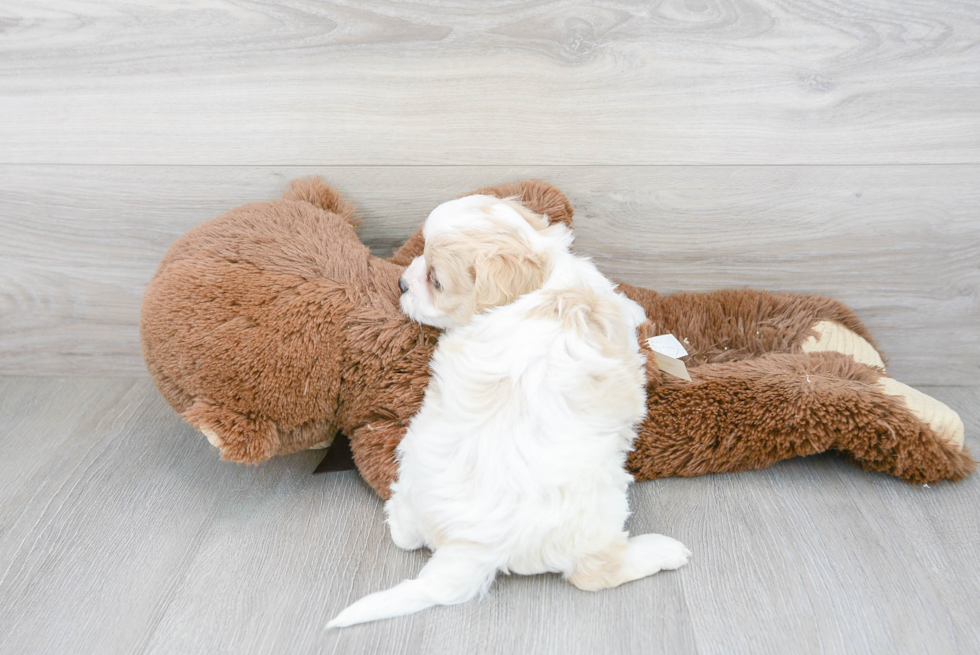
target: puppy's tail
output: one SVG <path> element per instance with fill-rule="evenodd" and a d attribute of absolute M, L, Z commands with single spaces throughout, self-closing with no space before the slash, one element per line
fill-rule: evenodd
<path fill-rule="evenodd" d="M 450 605 L 465 602 L 486 591 L 494 579 L 498 566 L 485 550 L 473 545 L 449 545 L 437 550 L 415 580 L 407 580 L 388 590 L 368 595 L 348 607 L 326 625 L 327 629 L 341 627 L 414 613 L 435 605 Z"/>

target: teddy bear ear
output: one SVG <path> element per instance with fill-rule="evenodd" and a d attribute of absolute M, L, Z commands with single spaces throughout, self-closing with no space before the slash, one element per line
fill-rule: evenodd
<path fill-rule="evenodd" d="M 546 182 L 535 179 L 502 184 L 491 187 L 486 187 L 465 195 L 489 195 L 501 198 L 514 198 L 534 213 L 546 215 L 550 224 L 562 223 L 571 228 L 574 211 L 566 196 L 556 187 Z"/>
<path fill-rule="evenodd" d="M 354 228 L 360 224 L 360 218 L 356 213 L 356 208 L 354 204 L 347 200 L 335 189 L 328 184 L 319 176 L 304 178 L 298 178 L 291 181 L 289 188 L 284 191 L 282 199 L 306 202 L 325 210 L 339 215 L 349 222 Z"/>
<path fill-rule="evenodd" d="M 419 228 L 399 249 L 395 251 L 388 261 L 399 266 L 409 266 L 416 256 L 420 256 L 423 252 L 425 243 L 421 228 Z"/>

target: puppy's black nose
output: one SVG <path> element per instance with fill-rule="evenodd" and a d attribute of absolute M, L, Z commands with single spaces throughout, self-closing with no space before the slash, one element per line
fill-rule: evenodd
<path fill-rule="evenodd" d="M 398 286 L 402 293 L 404 293 L 408 291 L 408 285 L 405 281 L 403 277 L 402 276 L 399 280 Z"/>

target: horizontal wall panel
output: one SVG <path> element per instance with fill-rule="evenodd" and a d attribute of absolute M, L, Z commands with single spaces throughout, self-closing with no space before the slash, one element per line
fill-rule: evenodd
<path fill-rule="evenodd" d="M 364 3 L 206 1 L 182 4 L 39 0 L 5 7 L 0 15 L 0 163 L 295 165 L 562 165 L 980 163 L 980 91 L 977 48 L 980 43 L 980 3 L 894 0 L 714 0 L 646 2 Z"/>
<path fill-rule="evenodd" d="M 138 341 L 138 318 L 141 295 L 165 249 L 184 231 L 239 204 L 278 197 L 290 178 L 319 173 L 357 203 L 365 219 L 359 233 L 378 255 L 386 256 L 412 233 L 436 204 L 481 186 L 532 177 L 548 180 L 565 190 L 576 209 L 576 249 L 592 256 L 609 276 L 664 292 L 703 291 L 727 287 L 768 289 L 828 295 L 849 303 L 869 325 L 891 359 L 891 372 L 907 382 L 921 384 L 976 384 L 980 374 L 980 166 L 800 167 L 236 167 L 0 166 L 0 373 L 34 375 L 127 375 L 143 373 Z"/>

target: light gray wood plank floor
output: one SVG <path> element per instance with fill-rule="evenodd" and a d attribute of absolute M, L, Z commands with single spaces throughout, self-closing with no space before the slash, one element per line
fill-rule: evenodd
<path fill-rule="evenodd" d="M 690 566 L 599 594 L 581 593 L 554 576 L 500 578 L 484 601 L 328 634 L 321 626 L 352 600 L 418 572 L 426 556 L 395 549 L 383 527 L 381 503 L 355 473 L 311 476 L 319 453 L 302 453 L 248 469 L 219 461 L 211 447 L 165 405 L 142 370 L 137 337 L 138 302 L 163 251 L 185 230 L 244 202 L 274 198 L 291 176 L 324 174 L 363 209 L 363 239 L 384 256 L 410 234 L 434 205 L 476 187 L 537 175 L 564 188 L 578 211 L 578 246 L 613 276 L 665 292 L 748 286 L 832 295 L 856 307 L 892 358 L 889 370 L 908 383 L 949 385 L 930 390 L 964 415 L 970 447 L 980 453 L 980 111 L 980 4 L 953 0 L 818 0 L 510 1 L 506 3 L 201 0 L 193 3 L 39 0 L 0 5 L 0 653 L 618 653 L 974 653 L 980 651 L 980 478 L 925 488 L 862 472 L 833 454 L 786 462 L 762 471 L 644 483 L 631 488 L 633 532 L 660 531 L 685 541 L 695 553 Z"/>
<path fill-rule="evenodd" d="M 762 471 L 641 483 L 631 488 L 631 532 L 661 532 L 683 540 L 695 553 L 687 567 L 596 594 L 581 593 L 555 576 L 500 577 L 484 600 L 341 631 L 323 632 L 322 625 L 352 600 L 417 573 L 427 555 L 395 549 L 383 526 L 381 503 L 355 473 L 309 475 L 321 455 L 309 451 L 251 468 L 220 462 L 209 445 L 168 408 L 147 379 L 23 378 L 0 378 L 0 620 L 0 652 L 7 653 L 619 653 L 976 653 L 980 648 L 979 476 L 954 484 L 915 487 L 883 475 L 865 473 L 833 454 L 786 462 Z M 932 387 L 928 391 L 963 414 L 970 448 L 980 451 L 980 388 Z"/>

